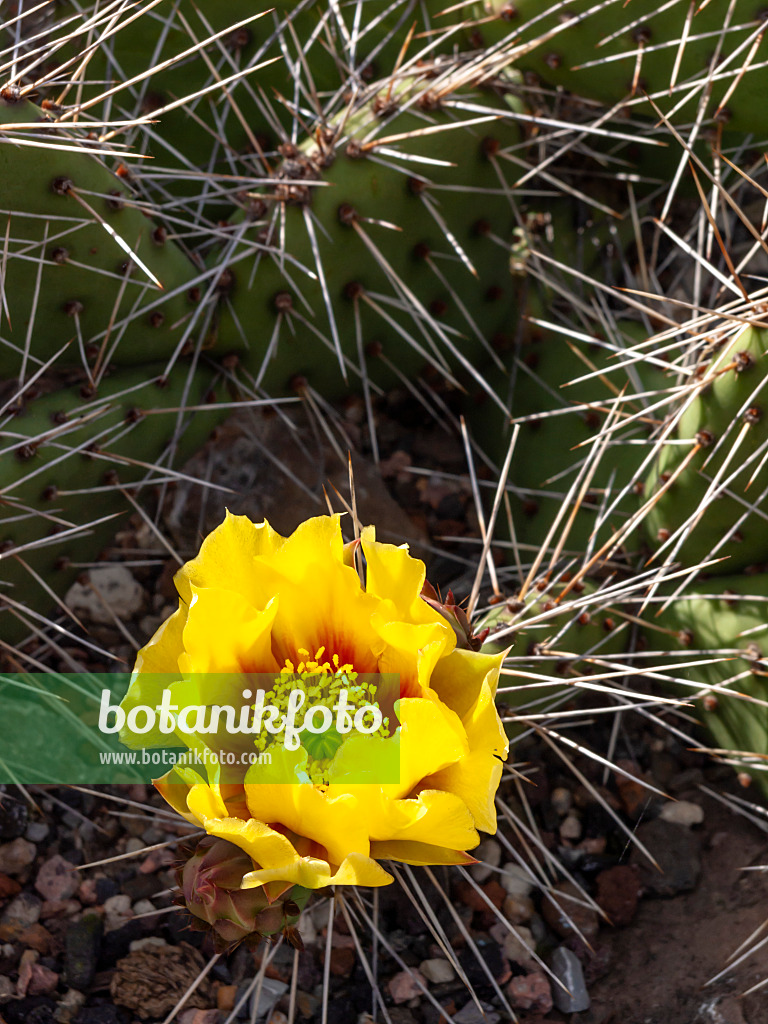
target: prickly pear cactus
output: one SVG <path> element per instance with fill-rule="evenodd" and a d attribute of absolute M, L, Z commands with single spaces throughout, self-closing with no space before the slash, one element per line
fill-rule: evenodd
<path fill-rule="evenodd" d="M 666 679 L 675 679 L 674 691 L 693 705 L 695 717 L 710 731 L 718 755 L 755 779 L 764 792 L 768 791 L 768 664 L 765 659 L 768 654 L 768 575 L 758 574 L 710 578 L 674 597 L 659 613 L 649 616 L 649 627 L 644 632 L 650 652 L 670 652 L 673 656 L 659 666 Z M 650 655 L 649 664 L 660 664 Z"/>
<path fill-rule="evenodd" d="M 503 60 L 510 59 L 524 72 L 534 73 L 543 84 L 564 89 L 612 107 L 634 98 L 640 113 L 653 116 L 644 94 L 649 94 L 667 111 L 679 108 L 685 121 L 695 118 L 699 104 L 704 104 L 703 119 L 717 121 L 732 131 L 766 133 L 768 127 L 762 95 L 761 44 L 765 27 L 765 7 L 757 0 L 738 0 L 730 5 L 670 3 L 660 5 L 650 0 L 596 2 L 585 0 L 543 8 L 536 0 L 484 0 L 476 5 L 475 43 L 487 46 Z"/>
<path fill-rule="evenodd" d="M 25 99 L 0 98 L 0 168 L 7 257 L 4 261 L 3 315 L 0 324 L 0 350 L 4 377 L 28 377 L 54 359 L 57 366 L 78 366 L 98 376 L 108 363 L 137 364 L 170 356 L 194 328 L 197 318 L 196 266 L 160 221 L 151 219 L 123 179 L 109 170 L 84 132 L 58 127 L 48 114 Z"/>
<path fill-rule="evenodd" d="M 629 643 L 629 622 L 621 611 L 621 601 L 615 601 L 606 586 L 604 598 L 598 583 L 566 570 L 553 579 L 543 576 L 525 582 L 515 597 L 500 600 L 479 618 L 477 629 L 484 641 L 481 650 L 487 653 L 508 652 L 504 670 L 505 676 L 499 690 L 500 699 L 507 707 L 505 727 L 510 738 L 520 735 L 525 729 L 572 704 L 592 674 L 610 673 L 611 659 L 623 654 Z"/>
<path fill-rule="evenodd" d="M 520 105 L 501 94 L 465 85 L 466 71 L 379 82 L 310 140 L 281 146 L 282 161 L 275 169 L 276 183 L 255 188 L 230 226 L 234 240 L 211 259 L 227 269 L 215 348 L 224 351 L 247 344 L 243 362 L 260 385 L 273 392 L 283 393 L 297 373 L 322 395 L 338 394 L 346 378 L 354 389 L 408 380 L 425 370 L 490 391 L 485 375 L 504 376 L 504 365 L 497 353 L 519 313 L 519 281 L 509 271 L 509 243 L 520 215 L 506 180 L 507 152 L 522 140 L 514 116 Z"/>
<path fill-rule="evenodd" d="M 763 306 L 752 306 L 749 316 L 756 324 L 727 324 L 706 337 L 699 361 L 693 369 L 693 385 L 658 434 L 659 453 L 644 487 L 644 499 L 655 499 L 644 523 L 658 561 L 679 561 L 691 566 L 714 558 L 726 559 L 708 571 L 731 572 L 768 561 L 765 499 L 768 492 L 768 477 L 765 472 L 768 433 L 765 387 L 768 382 L 768 331 L 759 325 Z"/>
<path fill-rule="evenodd" d="M 86 383 L 45 392 L 39 383 L 17 392 L 14 384 L 2 394 L 0 426 L 0 491 L 2 495 L 0 522 L 0 617 L 5 641 L 19 637 L 24 622 L 36 623 L 54 603 L 63 611 L 62 600 L 68 586 L 113 538 L 121 523 L 134 509 L 136 500 L 161 483 L 172 484 L 182 463 L 203 444 L 214 427 L 228 412 L 215 409 L 215 396 L 227 397 L 214 371 L 200 368 L 190 380 L 183 371 L 168 379 L 162 377 L 163 363 L 120 372 L 103 380 L 96 390 Z"/>

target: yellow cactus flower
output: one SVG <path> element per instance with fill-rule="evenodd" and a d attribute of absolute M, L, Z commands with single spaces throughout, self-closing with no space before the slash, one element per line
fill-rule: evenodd
<path fill-rule="evenodd" d="M 457 617 L 425 593 L 425 566 L 406 549 L 376 541 L 373 527 L 363 529 L 360 546 L 364 562 L 364 584 L 354 565 L 353 545 L 344 545 L 339 516 L 322 516 L 306 521 L 285 539 L 265 523 L 255 524 L 246 517 L 230 515 L 203 543 L 199 555 L 176 573 L 179 607 L 140 652 L 122 710 L 128 715 L 141 705 L 160 709 L 165 687 L 177 712 L 175 739 L 195 751 L 230 750 L 235 754 L 264 749 L 265 735 L 234 734 L 220 723 L 213 732 L 180 727 L 184 707 L 240 704 L 250 712 L 252 692 L 245 687 L 242 699 L 233 693 L 233 678 L 241 687 L 258 672 L 276 680 L 269 697 L 286 708 L 282 680 L 312 679 L 308 698 L 328 709 L 347 679 L 399 678 L 399 691 L 386 700 L 384 723 L 371 734 L 300 735 L 296 748 L 272 746 L 272 764 L 243 767 L 208 762 L 207 773 L 176 767 L 154 784 L 172 806 L 210 835 L 233 843 L 250 856 L 254 869 L 243 878 L 243 887 L 264 886 L 273 899 L 293 885 L 314 889 L 331 884 L 385 885 L 393 880 L 379 860 L 419 864 L 469 864 L 481 831 L 496 831 L 494 800 L 509 744 L 493 702 L 503 655 L 488 655 L 463 644 Z M 168 745 L 168 736 L 148 726 L 139 736 L 124 730 L 122 740 L 132 746 Z M 384 761 L 395 750 L 397 774 L 377 776 L 371 765 Z M 354 690 L 365 697 L 367 682 Z"/>

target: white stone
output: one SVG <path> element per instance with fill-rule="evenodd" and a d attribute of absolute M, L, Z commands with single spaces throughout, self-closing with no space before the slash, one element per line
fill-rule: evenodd
<path fill-rule="evenodd" d="M 112 624 L 115 617 L 122 620 L 130 618 L 144 606 L 144 590 L 127 568 L 118 564 L 108 564 L 89 571 L 91 586 L 74 583 L 65 596 L 65 603 L 75 614 L 82 615 L 97 623 Z"/>
<path fill-rule="evenodd" d="M 422 961 L 419 966 L 419 970 L 430 983 L 437 984 L 446 983 L 452 981 L 455 976 L 455 972 L 449 961 L 443 958 L 433 958 Z"/>
<path fill-rule="evenodd" d="M 104 904 L 105 922 L 105 931 L 108 932 L 122 927 L 127 921 L 131 920 L 133 916 L 130 897 L 124 894 L 117 894 L 107 899 Z"/>
<path fill-rule="evenodd" d="M 482 883 L 488 880 L 494 873 L 493 869 L 498 867 L 501 861 L 501 848 L 499 843 L 490 837 L 482 841 L 472 854 L 480 863 L 471 866 L 469 870 L 472 877 L 477 883 Z"/>
<path fill-rule="evenodd" d="M 581 823 L 575 815 L 568 815 L 563 821 L 559 829 L 560 835 L 563 840 L 576 841 L 581 837 L 582 829 Z"/>
<path fill-rule="evenodd" d="M 704 813 L 703 809 L 700 805 L 687 801 L 682 800 L 665 804 L 661 812 L 660 817 L 664 820 L 688 827 L 702 823 L 704 819 Z"/>
<path fill-rule="evenodd" d="M 522 964 L 532 959 L 532 954 L 535 947 L 535 942 L 531 930 L 523 926 L 518 926 L 514 932 L 507 932 L 503 945 L 503 951 L 506 959 Z"/>
<path fill-rule="evenodd" d="M 151 901 L 145 898 L 139 900 L 133 905 L 132 910 L 134 916 L 140 916 L 146 914 L 151 914 L 156 913 L 157 909 Z"/>
<path fill-rule="evenodd" d="M 167 945 L 166 940 L 159 936 L 150 936 L 138 939 L 132 941 L 129 946 L 129 951 L 132 952 L 140 951 L 144 949 L 156 949 Z"/>
<path fill-rule="evenodd" d="M 531 891 L 533 887 L 533 883 L 529 872 L 518 864 L 513 862 L 509 862 L 504 865 L 503 871 L 499 879 L 500 883 L 509 894 L 520 896 L 527 896 Z"/>

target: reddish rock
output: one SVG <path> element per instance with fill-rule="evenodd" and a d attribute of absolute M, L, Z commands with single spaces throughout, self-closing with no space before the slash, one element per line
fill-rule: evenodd
<path fill-rule="evenodd" d="M 541 1014 L 549 1013 L 553 1005 L 550 984 L 546 976 L 540 972 L 533 972 L 524 976 L 518 976 L 512 979 L 506 990 L 511 1006 L 516 1009 L 528 1010 Z"/>
<path fill-rule="evenodd" d="M 72 899 L 65 900 L 47 900 L 42 904 L 41 911 L 41 918 L 46 919 L 72 916 L 83 909 L 79 901 Z"/>
<path fill-rule="evenodd" d="M 18 941 L 24 946 L 37 951 L 42 955 L 46 955 L 50 952 L 54 942 L 53 936 L 43 925 L 36 923 L 23 930 L 18 937 Z"/>
<path fill-rule="evenodd" d="M 636 762 L 626 759 L 622 759 L 617 762 L 617 766 L 634 778 L 628 778 L 624 775 L 615 774 L 616 784 L 621 802 L 624 810 L 631 818 L 637 819 L 646 806 L 651 794 L 647 787 L 641 781 L 643 772 Z"/>
<path fill-rule="evenodd" d="M 233 1010 L 236 1003 L 237 993 L 237 985 L 221 985 L 216 992 L 218 1010 L 228 1013 Z"/>
<path fill-rule="evenodd" d="M 45 861 L 38 872 L 35 882 L 35 887 L 46 901 L 64 901 L 74 896 L 80 886 L 81 878 L 74 865 L 58 854 Z"/>
<path fill-rule="evenodd" d="M 353 948 L 345 947 L 332 947 L 330 959 L 330 973 L 338 977 L 349 977 L 354 969 L 356 958 L 356 952 Z"/>
<path fill-rule="evenodd" d="M 508 892 L 495 880 L 492 880 L 479 887 L 480 891 L 468 882 L 464 881 L 458 882 L 455 889 L 458 899 L 467 906 L 476 911 L 491 911 L 488 902 L 500 909 Z M 486 900 L 481 893 L 485 893 Z"/>
<path fill-rule="evenodd" d="M 21 886 L 16 880 L 5 874 L 0 874 L 0 900 L 9 898 L 18 894 L 21 890 Z"/>
<path fill-rule="evenodd" d="M 542 914 L 546 922 L 557 934 L 567 939 L 573 936 L 580 936 L 590 945 L 598 933 L 599 922 L 597 912 L 584 904 L 585 897 L 573 883 L 566 881 L 557 884 L 549 893 L 545 893 L 542 903 Z"/>
<path fill-rule="evenodd" d="M 596 878 L 597 888 L 596 901 L 605 912 L 611 924 L 620 927 L 628 925 L 635 916 L 641 889 L 641 884 L 638 869 L 633 865 L 617 865 L 600 873 Z"/>
<path fill-rule="evenodd" d="M 50 995 L 57 989 L 60 975 L 41 964 L 28 962 L 23 964 L 19 972 L 18 989 L 19 995 L 37 996 L 44 995 Z"/>
<path fill-rule="evenodd" d="M 77 897 L 81 904 L 88 906 L 92 906 L 98 903 L 98 896 L 95 878 L 88 878 L 82 881 L 77 892 Z"/>
<path fill-rule="evenodd" d="M 180 1024 L 218 1024 L 220 1017 L 218 1009 L 189 1009 L 181 1012 L 178 1019 Z"/>
<path fill-rule="evenodd" d="M 424 994 L 419 986 L 419 982 L 427 988 L 426 980 L 417 969 L 411 972 L 405 971 L 399 972 L 392 977 L 388 984 L 389 992 L 396 1005 L 407 1001 Z"/>

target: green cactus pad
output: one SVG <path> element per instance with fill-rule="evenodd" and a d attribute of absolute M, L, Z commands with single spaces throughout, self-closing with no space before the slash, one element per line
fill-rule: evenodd
<path fill-rule="evenodd" d="M 429 10 L 442 5 L 411 0 L 367 0 L 363 3 L 332 5 L 316 0 L 278 0 L 270 6 L 249 0 L 167 1 L 121 19 L 118 30 L 105 38 L 88 66 L 86 88 L 65 98 L 71 104 L 76 95 L 96 112 L 108 111 L 110 101 L 146 120 L 127 136 L 139 150 L 155 159 L 145 166 L 144 189 L 156 199 L 200 200 L 209 216 L 217 209 L 226 214 L 239 179 L 265 172 L 279 145 L 293 138 L 298 126 L 309 128 L 333 115 L 344 103 L 343 94 L 351 85 L 377 78 L 377 69 L 392 67 L 412 24 L 418 33 L 404 56 L 408 61 L 426 46 L 420 35 L 430 29 Z M 83 5 L 64 2 L 58 16 L 72 18 Z M 115 98 L 99 99 L 107 89 L 117 90 Z"/>
<path fill-rule="evenodd" d="M 768 561 L 768 512 L 765 499 L 768 477 L 763 460 L 768 448 L 768 410 L 766 388 L 768 365 L 768 329 L 748 326 L 726 329 L 710 337 L 673 433 L 669 433 L 644 488 L 645 500 L 658 493 L 658 499 L 644 522 L 649 540 L 658 549 L 657 560 L 671 558 L 690 566 L 714 558 L 727 558 L 710 572 L 728 572 Z"/>
<path fill-rule="evenodd" d="M 506 50 L 521 71 L 536 73 L 541 82 L 612 107 L 634 96 L 639 103 L 638 112 L 654 116 L 642 93 L 653 95 L 666 111 L 688 96 L 677 117 L 692 122 L 703 94 L 706 98 L 706 117 L 720 121 L 729 129 L 766 135 L 768 128 L 763 86 L 763 46 L 748 60 L 752 46 L 765 24 L 765 5 L 759 0 L 738 0 L 731 6 L 714 3 L 696 5 L 694 19 L 686 26 L 690 6 L 682 2 L 660 5 L 654 0 L 600 3 L 595 0 L 575 0 L 571 4 L 543 7 L 539 0 L 485 0 L 474 7 L 479 20 L 474 35 L 475 43 Z M 710 83 L 709 64 L 717 50 L 720 62 Z M 731 16 L 726 29 L 726 13 Z M 672 74 L 679 59 L 675 79 Z"/>
<path fill-rule="evenodd" d="M 162 365 L 124 371 L 102 381 L 94 395 L 87 386 L 65 387 L 46 393 L 44 380 L 26 390 L 23 400 L 0 402 L 6 409 L 0 421 L 0 629 L 5 640 L 18 639 L 25 631 L 19 618 L 28 607 L 32 623 L 55 606 L 50 591 L 61 598 L 82 569 L 76 563 L 92 563 L 135 509 L 125 493 L 136 499 L 158 482 L 173 482 L 175 470 L 203 444 L 216 424 L 228 414 L 214 405 L 218 392 L 225 397 L 214 371 L 199 369 L 188 386 L 185 366 L 167 383 L 160 377 Z M 207 406 L 211 410 L 179 414 L 179 407 Z"/>
<path fill-rule="evenodd" d="M 3 183 L 0 203 L 8 254 L 4 264 L 4 302 L 0 319 L 0 356 L 5 376 L 30 375 L 59 353 L 57 366 L 99 368 L 107 362 L 142 363 L 167 356 L 182 342 L 185 332 L 194 324 L 195 304 L 189 293 L 199 272 L 161 224 L 147 217 L 122 179 L 111 172 L 98 156 L 91 154 L 82 132 L 57 129 L 44 111 L 29 102 L 0 100 L 0 178 Z"/>
<path fill-rule="evenodd" d="M 248 345 L 242 360 L 259 384 L 273 393 L 283 393 L 299 380 L 327 396 L 342 394 L 348 385 L 359 391 L 363 375 L 378 386 L 413 378 L 426 369 L 456 381 L 457 375 L 482 390 L 485 380 L 474 368 L 487 364 L 493 377 L 505 374 L 493 347 L 508 338 L 517 316 L 519 283 L 509 272 L 509 244 L 518 214 L 505 179 L 505 151 L 521 144 L 507 99 L 480 89 L 456 91 L 454 77 L 382 83 L 316 139 L 284 148 L 276 186 L 254 183 L 249 208 L 231 223 L 233 240 L 224 255 L 213 254 L 226 275 L 216 347 L 222 350 Z"/>
<path fill-rule="evenodd" d="M 665 633 L 649 627 L 644 633 L 651 651 L 676 652 L 676 657 L 660 663 L 660 670 L 668 678 L 673 676 L 681 681 L 673 686 L 677 694 L 694 703 L 696 716 L 712 735 L 715 747 L 722 750 L 722 756 L 758 781 L 764 792 L 768 792 L 768 616 L 768 575 L 758 574 L 747 576 L 728 576 L 708 579 L 679 595 L 655 618 L 651 612 L 647 617 L 650 624 L 659 626 Z M 702 662 L 676 670 L 675 664 Z"/>
<path fill-rule="evenodd" d="M 490 630 L 481 649 L 484 653 L 495 654 L 507 651 L 498 699 L 508 708 L 505 727 L 510 738 L 518 736 L 537 721 L 536 716 L 548 716 L 570 707 L 584 692 L 583 688 L 590 675 L 610 671 L 611 660 L 625 651 L 629 640 L 628 624 L 608 597 L 602 598 L 597 584 L 589 579 L 574 580 L 571 573 L 564 573 L 555 581 L 540 580 L 529 589 L 522 600 L 511 598 L 492 607 L 476 624 L 477 631 Z"/>

